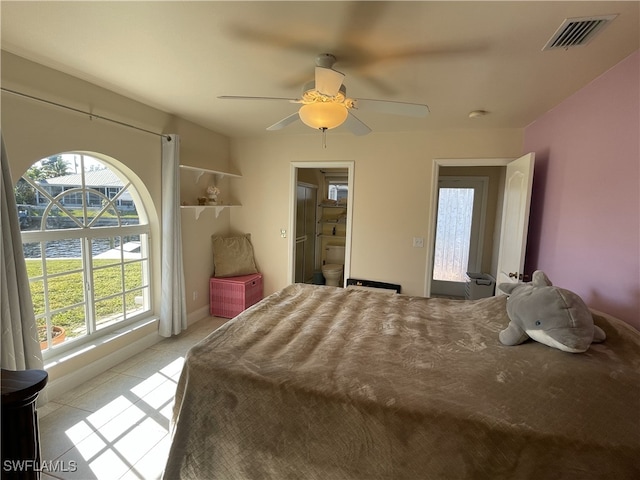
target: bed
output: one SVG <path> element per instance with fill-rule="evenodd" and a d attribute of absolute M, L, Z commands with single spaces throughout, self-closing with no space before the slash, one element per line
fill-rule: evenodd
<path fill-rule="evenodd" d="M 640 478 L 640 334 L 630 326 L 610 316 L 594 312 L 594 322 L 606 331 L 607 342 L 592 345 L 586 353 L 569 354 L 532 341 L 511 347 L 501 345 L 497 335 L 508 323 L 504 296 L 468 301 L 425 298 L 322 286 L 295 284 L 267 297 L 208 336 L 188 352 L 177 389 L 172 424 L 172 443 L 164 474 L 165 479 L 413 479 L 514 479 L 518 478 L 607 479 Z"/>

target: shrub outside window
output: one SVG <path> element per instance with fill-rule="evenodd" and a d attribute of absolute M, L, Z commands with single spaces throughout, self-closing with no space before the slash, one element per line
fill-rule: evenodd
<path fill-rule="evenodd" d="M 26 264 L 42 349 L 46 357 L 52 351 L 65 350 L 67 345 L 78 344 L 132 322 L 150 311 L 149 238 L 150 230 L 146 213 L 135 187 L 116 167 L 88 154 L 69 153 L 56 155 L 36 162 L 17 182 L 15 193 Z"/>

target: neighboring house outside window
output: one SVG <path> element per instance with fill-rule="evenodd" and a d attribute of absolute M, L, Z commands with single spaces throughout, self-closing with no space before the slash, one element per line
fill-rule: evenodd
<path fill-rule="evenodd" d="M 66 350 L 68 345 L 78 344 L 128 324 L 150 312 L 149 237 L 150 229 L 146 213 L 135 187 L 117 168 L 117 162 L 107 164 L 92 155 L 71 153 L 58 155 L 38 161 L 18 180 L 15 191 L 26 263 L 37 322 L 41 337 L 41 346 L 46 357 L 52 352 Z"/>
<path fill-rule="evenodd" d="M 54 197 L 64 192 L 68 192 L 82 187 L 83 183 L 88 192 L 95 191 L 111 200 L 115 199 L 115 205 L 123 209 L 135 210 L 135 206 L 130 194 L 125 191 L 120 194 L 123 187 L 123 183 L 113 170 L 102 169 L 43 179 L 37 182 L 41 189 L 36 192 L 36 204 L 48 204 L 48 197 Z M 74 207 L 81 207 L 83 203 L 83 196 L 81 192 L 75 191 L 64 196 L 61 201 L 65 206 Z M 101 205 L 101 196 L 87 195 L 86 199 L 89 207 L 97 207 Z M 45 191 L 49 195 L 44 195 L 40 191 Z"/>

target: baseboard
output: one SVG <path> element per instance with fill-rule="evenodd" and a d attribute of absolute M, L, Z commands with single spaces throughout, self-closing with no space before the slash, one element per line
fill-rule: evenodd
<path fill-rule="evenodd" d="M 199 309 L 194 311 L 187 315 L 187 328 L 191 327 L 192 325 L 206 317 L 210 317 L 209 305 L 204 306 Z"/>

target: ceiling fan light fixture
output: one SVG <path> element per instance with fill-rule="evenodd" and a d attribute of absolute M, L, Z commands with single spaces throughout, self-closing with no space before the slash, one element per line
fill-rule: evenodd
<path fill-rule="evenodd" d="M 344 123 L 348 116 L 347 108 L 342 103 L 326 102 L 316 102 L 314 103 L 306 104 L 301 107 L 298 113 L 301 121 L 311 128 L 318 129 L 333 129 Z"/>

